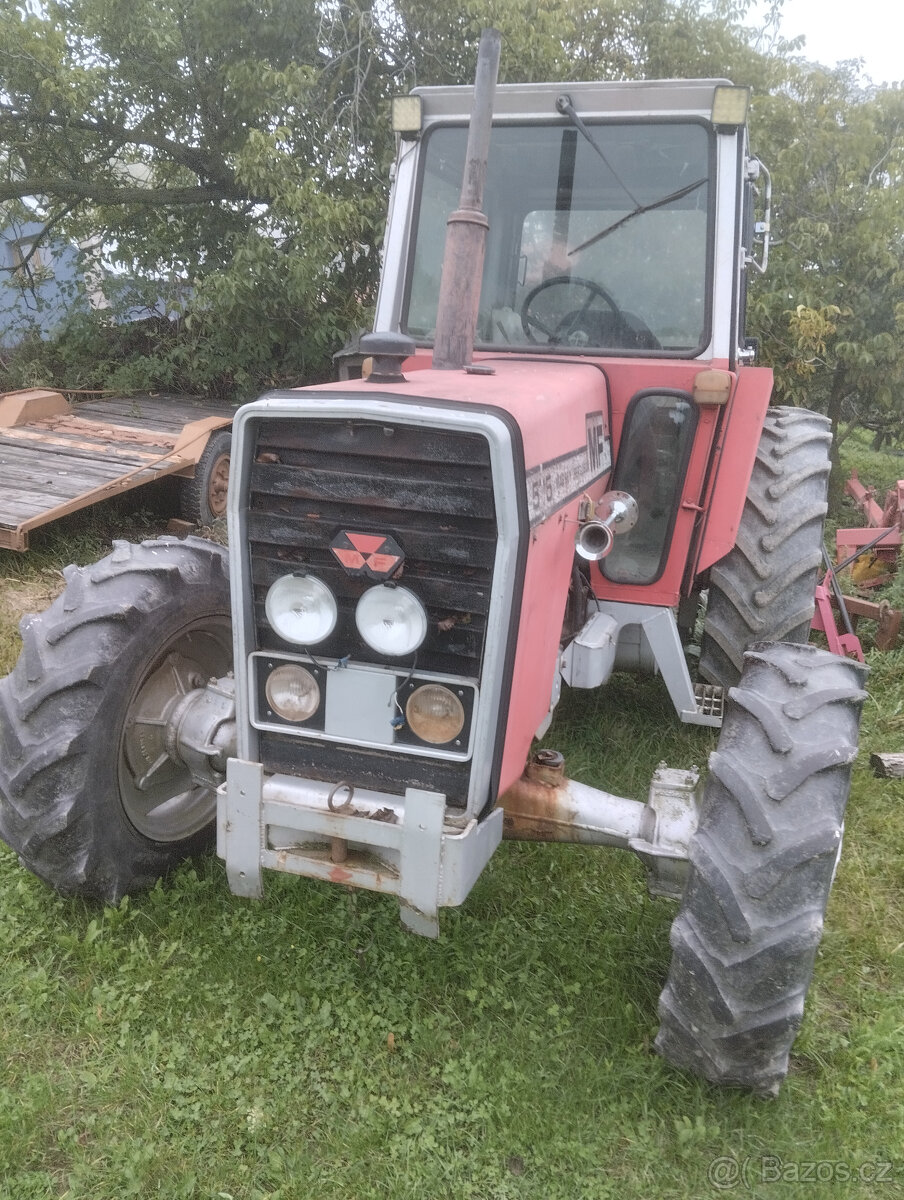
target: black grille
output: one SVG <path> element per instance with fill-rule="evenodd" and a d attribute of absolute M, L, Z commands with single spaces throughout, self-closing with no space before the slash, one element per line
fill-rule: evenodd
<path fill-rule="evenodd" d="M 392 536 L 406 553 L 399 581 L 418 595 L 428 612 L 428 635 L 417 653 L 416 670 L 480 679 L 492 585 L 497 532 L 488 442 L 479 434 L 361 420 L 276 418 L 257 422 L 247 518 L 257 650 L 298 652 L 299 647 L 281 641 L 266 621 L 264 607 L 267 591 L 275 580 L 293 570 L 307 570 L 324 581 L 336 597 L 340 616 L 333 634 L 310 651 L 319 657 L 395 666 L 406 672 L 413 662 L 386 659 L 368 648 L 356 630 L 354 614 L 357 601 L 375 580 L 347 574 L 330 551 L 330 542 L 343 530 Z M 416 786 L 415 777 L 434 778 L 433 788 L 445 791 L 450 800 L 465 803 L 469 764 L 442 764 L 442 781 L 434 779 L 439 764 L 404 756 L 400 750 L 363 752 L 268 732 L 260 745 L 267 768 L 302 769 L 318 778 L 375 786 L 389 774 Z"/>
<path fill-rule="evenodd" d="M 451 805 L 462 807 L 466 805 L 471 764 L 402 754 L 394 750 L 363 749 L 325 741 L 308 740 L 264 730 L 260 735 L 261 761 L 267 771 L 295 774 L 331 783 L 348 782 L 357 787 L 400 794 L 405 786 L 443 793 Z"/>
<path fill-rule="evenodd" d="M 327 583 L 337 599 L 340 615 L 333 635 L 317 647 L 317 654 L 368 662 L 386 663 L 359 638 L 353 618 L 357 600 L 375 581 L 348 575 L 332 555 L 329 543 L 342 530 L 392 535 L 406 553 L 399 581 L 416 593 L 427 608 L 430 629 L 418 655 L 417 670 L 479 677 L 491 591 L 496 529 L 488 444 L 483 436 L 361 421 L 267 420 L 258 425 L 249 499 L 248 525 L 258 649 L 298 651 L 277 637 L 266 622 L 263 603 L 271 583 L 293 569 L 307 569 Z"/>

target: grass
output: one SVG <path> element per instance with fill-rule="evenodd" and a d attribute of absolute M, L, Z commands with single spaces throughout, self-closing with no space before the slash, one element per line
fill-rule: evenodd
<path fill-rule="evenodd" d="M 871 444 L 873 435 L 865 429 L 854 429 L 842 444 L 841 455 L 845 470 L 845 479 L 849 476 L 852 470 L 856 470 L 862 484 L 875 488 L 877 502 L 882 506 L 886 490 L 894 485 L 898 479 L 904 477 L 904 450 L 891 446 L 881 451 L 872 450 Z"/>
<path fill-rule="evenodd" d="M 462 909 L 444 912 L 438 944 L 402 933 L 393 901 L 273 874 L 260 903 L 233 898 L 215 857 L 184 866 L 154 890 L 113 910 L 59 898 L 0 849 L 0 1191 L 1 1200 L 120 1200 L 128 1196 L 225 1200 L 592 1200 L 715 1196 L 724 1191 L 760 1197 L 858 1196 L 874 1190 L 855 1178 L 861 1166 L 881 1197 L 904 1196 L 904 1113 L 897 1101 L 904 1073 L 904 898 L 904 782 L 874 780 L 865 763 L 870 750 L 904 750 L 904 651 L 871 656 L 873 671 L 841 862 L 804 1025 L 781 1096 L 770 1103 L 709 1085 L 675 1071 L 650 1051 L 675 905 L 646 896 L 640 864 L 616 851 L 520 844 L 502 845 Z M 640 798 L 659 759 L 676 766 L 703 765 L 714 738 L 708 731 L 677 725 L 658 681 L 622 678 L 599 693 L 567 693 L 548 741 L 564 751 L 571 775 Z M 48 588 L 68 555 L 86 561 L 101 553 L 102 523 L 43 534 L 31 556 L 0 556 L 0 576 L 18 586 Z M 16 650 L 11 619 L 0 612 L 0 657 Z M 718 1188 L 734 1162 L 746 1166 L 748 1186 Z M 155 518 L 138 517 L 131 536 L 153 532 Z"/>

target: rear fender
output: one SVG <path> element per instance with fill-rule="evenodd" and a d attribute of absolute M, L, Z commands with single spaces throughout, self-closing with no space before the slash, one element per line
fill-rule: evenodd
<path fill-rule="evenodd" d="M 692 567 L 691 576 L 696 576 L 721 559 L 734 547 L 766 413 L 772 396 L 773 374 L 769 368 L 745 367 L 738 372 L 737 383 L 725 412 L 713 454 L 710 482 L 703 505 L 706 514 L 696 557 L 691 559 Z"/>

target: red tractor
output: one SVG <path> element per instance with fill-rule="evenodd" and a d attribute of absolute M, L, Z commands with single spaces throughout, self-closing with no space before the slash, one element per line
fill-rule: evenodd
<path fill-rule="evenodd" d="M 821 554 L 830 437 L 826 419 L 802 410 L 770 409 L 771 372 L 756 366 L 743 328 L 748 275 L 755 262 L 755 201 L 763 170 L 746 146 L 746 92 L 721 81 L 496 85 L 491 38 L 473 88 L 423 88 L 395 106 L 398 147 L 375 329 L 361 349 L 373 360 L 368 378 L 271 394 L 241 410 L 234 423 L 228 549 L 194 538 L 119 545 L 98 565 L 66 571 L 67 589 L 45 614 L 24 618 L 22 658 L 0 687 L 0 832 L 28 867 L 59 890 L 116 902 L 215 840 L 233 893 L 258 898 L 265 868 L 398 895 L 405 925 L 435 937 L 440 907 L 461 904 L 504 836 L 624 846 L 644 861 L 652 891 L 680 899 L 656 1047 L 670 1060 L 716 1081 L 776 1092 L 799 1024 L 837 860 L 863 696 L 861 666 L 806 645 Z M 645 803 L 565 780 L 558 755 L 530 747 L 548 726 L 562 686 L 601 687 L 616 669 L 660 673 L 681 720 L 711 725 L 724 724 L 702 791 L 694 770 L 657 769 Z M 707 595 L 696 685 L 684 654 Z"/>

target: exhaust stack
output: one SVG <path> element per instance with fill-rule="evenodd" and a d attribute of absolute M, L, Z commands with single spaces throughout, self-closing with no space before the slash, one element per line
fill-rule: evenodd
<path fill-rule="evenodd" d="M 497 30 L 485 29 L 481 34 L 476 71 L 474 97 L 469 129 L 465 167 L 459 208 L 449 216 L 437 315 L 433 365 L 437 369 L 459 369 L 471 363 L 476 329 L 488 222 L 483 210 L 483 195 L 486 176 L 494 97 L 500 56 L 501 36 Z"/>

